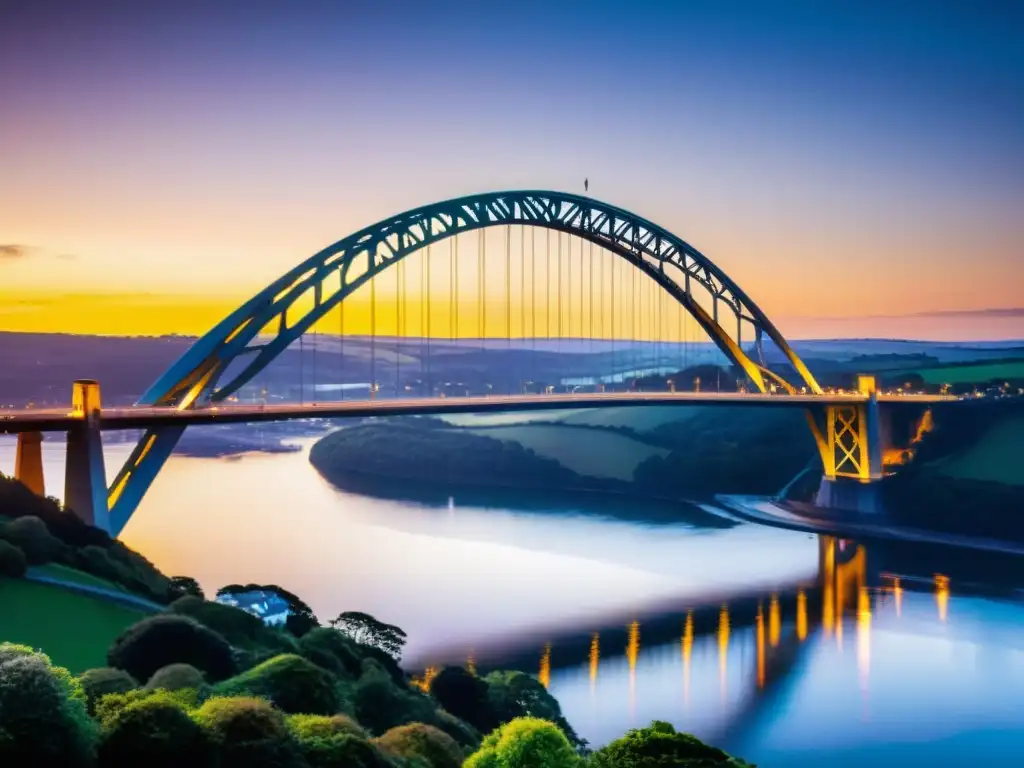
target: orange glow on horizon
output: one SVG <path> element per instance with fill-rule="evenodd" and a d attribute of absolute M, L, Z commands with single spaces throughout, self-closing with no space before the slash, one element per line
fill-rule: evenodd
<path fill-rule="evenodd" d="M 592 637 L 589 655 L 589 675 L 592 694 L 595 690 L 600 660 L 600 655 L 599 636 L 596 632 Z"/>

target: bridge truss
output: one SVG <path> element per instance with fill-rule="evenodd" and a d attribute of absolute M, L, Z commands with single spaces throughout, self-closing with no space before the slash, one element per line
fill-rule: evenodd
<path fill-rule="evenodd" d="M 822 393 L 817 381 L 771 322 L 743 290 L 714 263 L 675 234 L 635 214 L 588 197 L 549 191 L 513 191 L 474 195 L 424 206 L 375 223 L 329 246 L 288 271 L 225 318 L 199 340 L 154 383 L 139 401 L 141 405 L 170 406 L 182 409 L 215 403 L 235 394 L 337 305 L 384 271 L 428 246 L 467 232 L 505 225 L 523 225 L 572 235 L 608 250 L 648 276 L 693 317 L 718 347 L 762 393 L 775 383 L 792 393 L 795 386 L 766 368 L 762 342 L 766 335 L 788 361 L 801 381 L 796 384 L 815 394 Z M 115 480 L 109 492 L 110 525 L 115 534 L 123 527 L 185 430 L 177 427 L 147 431 Z M 821 433 L 812 418 L 811 425 L 821 446 Z M 753 356 L 744 350 L 744 342 L 752 342 Z"/>

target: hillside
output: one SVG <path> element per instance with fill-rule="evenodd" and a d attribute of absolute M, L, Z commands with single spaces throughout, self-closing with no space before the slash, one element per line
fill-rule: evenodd
<path fill-rule="evenodd" d="M 1024 541 L 1024 400 L 1015 399 L 984 399 L 947 404 L 935 408 L 935 429 L 925 435 L 912 462 L 897 474 L 884 481 L 887 508 L 892 516 L 906 525 Z"/>

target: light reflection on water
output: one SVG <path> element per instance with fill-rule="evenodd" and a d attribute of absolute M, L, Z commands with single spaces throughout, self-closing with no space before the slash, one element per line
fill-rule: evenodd
<path fill-rule="evenodd" d="M 643 525 L 576 514 L 544 515 L 504 508 L 432 508 L 341 493 L 319 478 L 303 452 L 227 459 L 172 458 L 123 537 L 167 572 L 195 575 L 208 591 L 231 581 L 277 582 L 307 598 L 322 619 L 344 610 L 365 610 L 408 630 L 410 668 L 469 661 L 483 672 L 497 665 L 525 668 L 547 684 L 580 734 L 596 746 L 658 718 L 717 742 L 764 767 L 818 765 L 970 765 L 1009 760 L 1024 751 L 1024 613 L 1011 588 L 995 600 L 984 585 L 1008 587 L 1014 563 L 992 565 L 976 579 L 981 564 L 960 556 L 956 574 L 946 569 L 948 554 L 918 556 L 750 526 L 703 531 L 686 525 Z M 62 445 L 50 442 L 44 456 L 51 493 L 63 475 Z M 108 473 L 113 476 L 132 446 L 107 445 Z M 0 472 L 13 468 L 14 442 L 0 437 Z"/>

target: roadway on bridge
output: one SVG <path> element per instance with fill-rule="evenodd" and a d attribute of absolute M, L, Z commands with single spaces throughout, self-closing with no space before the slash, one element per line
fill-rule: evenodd
<path fill-rule="evenodd" d="M 540 394 L 360 400 L 297 404 L 232 404 L 181 410 L 170 407 L 133 406 L 104 409 L 101 413 L 100 428 L 106 430 L 155 428 L 161 427 L 262 422 L 325 418 L 531 411 L 654 405 L 696 406 L 817 407 L 863 403 L 868 397 L 858 393 L 826 395 L 699 392 L 612 392 L 601 393 Z M 0 410 L 0 433 L 65 431 L 81 423 L 85 416 L 66 409 Z M 933 395 L 881 395 L 878 402 L 894 405 L 919 406 L 957 400 L 955 396 Z"/>

